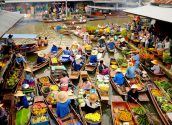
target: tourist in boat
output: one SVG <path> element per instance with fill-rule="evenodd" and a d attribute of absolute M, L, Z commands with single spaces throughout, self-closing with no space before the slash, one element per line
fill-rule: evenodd
<path fill-rule="evenodd" d="M 114 76 L 113 80 L 119 87 L 122 91 L 122 92 L 126 92 L 124 82 L 125 84 L 125 79 L 123 73 L 122 73 L 120 68 L 119 68 L 117 69 L 116 70 L 116 74 Z"/>
<path fill-rule="evenodd" d="M 80 70 L 82 67 L 84 63 L 82 60 L 81 55 L 76 55 L 76 56 L 73 62 L 72 61 L 72 66 L 74 71 L 80 71 Z"/>
<path fill-rule="evenodd" d="M 60 90 L 63 91 L 68 91 L 68 87 L 70 80 L 66 73 L 62 73 L 62 78 L 60 80 Z"/>
<path fill-rule="evenodd" d="M 7 113 L 5 109 L 4 107 L 3 109 L 3 103 L 1 103 L 0 106 L 0 121 L 1 125 L 7 125 Z"/>
<path fill-rule="evenodd" d="M 135 84 L 131 86 L 131 89 L 128 91 L 128 93 L 127 93 L 127 99 L 129 102 L 133 102 L 135 100 L 135 101 L 138 101 L 139 94 L 137 89 L 138 89 L 138 86 Z M 133 100 L 133 99 L 135 99 Z"/>
<path fill-rule="evenodd" d="M 90 54 L 92 49 L 92 47 L 90 43 L 88 43 L 84 45 L 85 52 L 88 54 Z"/>
<path fill-rule="evenodd" d="M 23 57 L 25 56 L 23 56 L 19 53 L 16 54 L 16 59 L 15 59 L 17 66 L 21 67 L 19 66 L 21 66 L 25 67 L 26 63 L 27 63 L 25 58 Z"/>
<path fill-rule="evenodd" d="M 30 67 L 26 67 L 24 70 L 25 72 L 25 79 L 24 83 L 31 84 L 29 85 L 34 84 L 34 79 L 32 71 Z"/>
<path fill-rule="evenodd" d="M 105 36 L 101 36 L 101 38 L 97 41 L 99 42 L 99 46 L 100 48 L 105 47 Z"/>
<path fill-rule="evenodd" d="M 46 36 L 44 40 L 43 39 L 44 46 L 48 46 L 48 40 Z"/>
<path fill-rule="evenodd" d="M 38 53 L 37 62 L 38 66 L 39 65 L 45 62 L 47 60 L 44 58 L 44 54 L 40 53 Z"/>
<path fill-rule="evenodd" d="M 100 64 L 98 68 L 99 68 L 99 72 L 101 75 L 105 75 L 109 74 L 110 71 L 108 67 L 104 64 L 103 60 L 100 60 Z"/>
<path fill-rule="evenodd" d="M 13 95 L 17 98 L 17 101 L 16 106 L 18 110 L 22 108 L 23 107 L 24 108 L 28 108 L 29 107 L 29 103 L 28 102 L 25 94 L 21 91 L 17 91 L 17 93 Z"/>
<path fill-rule="evenodd" d="M 134 65 L 136 69 L 139 68 L 140 62 L 140 56 L 138 51 L 134 51 L 133 53 L 134 55 L 132 57 L 133 62 L 134 60 Z"/>
<path fill-rule="evenodd" d="M 130 79 L 136 78 L 135 77 L 135 67 L 134 67 L 132 62 L 129 62 L 129 66 L 126 71 L 126 77 Z"/>
<path fill-rule="evenodd" d="M 51 53 L 55 54 L 56 53 L 58 52 L 58 47 L 57 46 L 53 44 L 52 48 L 51 49 Z"/>
<path fill-rule="evenodd" d="M 95 65 L 98 61 L 97 56 L 98 53 L 97 50 L 92 50 L 90 58 L 90 63 L 91 65 Z"/>
<path fill-rule="evenodd" d="M 114 39 L 115 38 L 110 38 L 110 42 L 108 44 L 108 48 L 111 50 L 113 50 L 115 46 Z"/>
<path fill-rule="evenodd" d="M 43 41 L 41 37 L 37 38 L 39 39 L 35 39 L 37 40 L 37 44 L 40 48 L 42 45 Z"/>
<path fill-rule="evenodd" d="M 86 31 L 84 34 L 83 40 L 84 44 L 86 43 L 90 43 L 89 35 Z"/>
<path fill-rule="evenodd" d="M 63 51 L 64 55 L 71 55 L 71 53 L 69 49 L 69 47 L 65 47 L 67 48 Z"/>
<path fill-rule="evenodd" d="M 161 70 L 160 65 L 159 65 L 157 60 L 153 60 L 152 62 L 151 60 L 152 64 L 154 64 L 153 68 L 152 66 L 151 69 L 152 70 L 154 74 L 160 74 L 161 72 Z"/>
<path fill-rule="evenodd" d="M 90 81 L 89 82 L 87 78 L 82 78 L 82 82 L 83 81 L 81 85 L 78 87 L 81 89 L 88 90 L 88 91 L 94 87 L 94 86 Z"/>
<path fill-rule="evenodd" d="M 83 111 L 85 111 L 87 113 L 94 113 L 98 110 L 100 110 L 100 103 L 98 101 L 98 95 L 94 93 L 92 93 L 89 95 L 90 96 L 86 98 L 85 101 L 85 107 L 82 107 Z"/>
<path fill-rule="evenodd" d="M 57 116 L 61 118 L 62 118 L 66 116 L 70 113 L 70 106 L 71 100 L 68 99 L 68 95 L 67 92 L 63 91 L 60 91 L 57 96 L 57 97 L 56 112 Z"/>

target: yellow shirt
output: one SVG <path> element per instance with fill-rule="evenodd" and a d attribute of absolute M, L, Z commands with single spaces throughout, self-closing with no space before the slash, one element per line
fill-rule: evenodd
<path fill-rule="evenodd" d="M 92 46 L 87 44 L 88 45 L 84 45 L 85 50 L 91 50 L 92 48 Z"/>

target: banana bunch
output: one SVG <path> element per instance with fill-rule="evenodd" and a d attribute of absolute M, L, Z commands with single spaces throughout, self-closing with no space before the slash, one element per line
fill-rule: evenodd
<path fill-rule="evenodd" d="M 47 108 L 33 108 L 33 114 L 36 115 L 41 115 L 46 113 L 47 112 Z"/>
<path fill-rule="evenodd" d="M 101 91 L 108 91 L 109 89 L 109 85 L 107 84 L 99 84 L 98 87 Z"/>
<path fill-rule="evenodd" d="M 32 123 L 34 124 L 46 121 L 48 121 L 48 118 L 45 116 L 39 116 L 37 117 L 36 117 L 32 119 Z"/>
<path fill-rule="evenodd" d="M 99 113 L 89 113 L 85 115 L 85 119 L 88 120 L 95 122 L 99 122 L 101 117 Z"/>

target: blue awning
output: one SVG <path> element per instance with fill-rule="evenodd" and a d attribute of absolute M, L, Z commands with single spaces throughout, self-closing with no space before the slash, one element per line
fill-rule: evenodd
<path fill-rule="evenodd" d="M 33 39 L 37 37 L 37 34 L 10 34 L 14 36 L 12 37 L 13 39 L 18 38 L 24 38 L 29 39 Z M 2 38 L 8 38 L 9 34 L 5 34 Z"/>

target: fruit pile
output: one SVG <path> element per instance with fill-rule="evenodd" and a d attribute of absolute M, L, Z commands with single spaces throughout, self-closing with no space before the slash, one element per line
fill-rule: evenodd
<path fill-rule="evenodd" d="M 156 89 L 152 89 L 151 92 L 153 96 L 162 96 L 162 94 L 160 90 Z"/>
<path fill-rule="evenodd" d="M 123 121 L 127 122 L 132 120 L 132 116 L 130 112 L 126 111 L 120 111 L 118 115 L 118 118 L 122 121 Z"/>
<path fill-rule="evenodd" d="M 58 91 L 58 89 L 59 89 L 57 85 L 51 85 L 50 88 L 51 91 Z"/>
<path fill-rule="evenodd" d="M 54 93 L 50 93 L 47 97 L 46 99 L 50 105 L 51 103 L 52 105 L 57 103 L 56 96 L 55 97 Z"/>
<path fill-rule="evenodd" d="M 18 78 L 18 72 L 16 71 L 14 71 L 12 75 L 11 75 L 7 81 L 7 86 L 11 87 L 18 83 L 19 79 Z"/>
<path fill-rule="evenodd" d="M 46 77 L 43 77 L 39 78 L 39 81 L 44 85 L 47 83 L 49 83 L 49 78 L 45 76 Z"/>
<path fill-rule="evenodd" d="M 32 124 L 34 124 L 42 122 L 48 121 L 48 117 L 44 115 L 40 116 L 34 117 L 32 119 Z"/>
<path fill-rule="evenodd" d="M 47 108 L 46 104 L 41 102 L 42 103 L 35 103 L 32 108 L 32 113 L 35 115 L 42 115 L 46 113 L 47 112 Z"/>
<path fill-rule="evenodd" d="M 101 118 L 101 115 L 98 113 L 89 113 L 85 115 L 85 119 L 91 121 L 95 122 L 99 122 Z"/>

